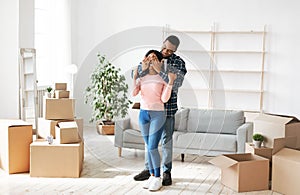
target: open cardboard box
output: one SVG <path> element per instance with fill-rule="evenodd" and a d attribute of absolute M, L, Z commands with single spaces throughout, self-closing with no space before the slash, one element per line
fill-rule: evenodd
<path fill-rule="evenodd" d="M 78 131 L 78 127 L 76 122 L 74 121 L 71 121 L 67 122 L 59 122 L 55 128 L 55 133 L 57 142 L 61 144 L 77 143 L 81 141 Z"/>
<path fill-rule="evenodd" d="M 230 188 L 238 192 L 244 192 L 262 190 L 269 190 L 269 160 L 260 156 L 249 153 L 245 153 L 243 154 L 226 154 L 216 157 L 209 161 L 211 163 L 221 168 L 221 183 Z"/>
<path fill-rule="evenodd" d="M 76 118 L 73 120 L 49 120 L 42 118 L 38 118 L 38 129 L 37 134 L 38 132 L 38 138 L 47 138 L 47 136 L 52 135 L 54 139 L 56 138 L 55 131 L 55 126 L 60 122 L 76 121 L 78 128 L 78 132 L 81 139 L 83 142 L 83 118 Z"/>
<path fill-rule="evenodd" d="M 269 159 L 271 162 L 272 160 L 272 156 L 284 147 L 285 147 L 286 143 L 286 138 L 277 138 L 273 140 L 274 145 L 275 146 L 271 148 L 267 147 L 255 148 L 253 144 L 251 143 L 246 143 L 245 146 L 245 153 L 250 153 Z"/>
<path fill-rule="evenodd" d="M 245 143 L 245 153 L 251 153 L 256 155 L 261 156 L 270 160 L 272 160 L 272 152 L 273 148 L 264 147 L 258 148 L 254 147 L 254 144 L 252 143 Z"/>
<path fill-rule="evenodd" d="M 290 148 L 294 148 L 295 149 L 300 148 L 300 122 L 297 118 L 293 117 L 275 115 L 267 114 L 260 114 L 259 116 L 254 119 L 254 133 L 260 133 L 265 137 L 264 144 L 265 147 L 273 148 L 274 146 L 274 139 L 279 138 L 286 138 L 286 146 Z"/>

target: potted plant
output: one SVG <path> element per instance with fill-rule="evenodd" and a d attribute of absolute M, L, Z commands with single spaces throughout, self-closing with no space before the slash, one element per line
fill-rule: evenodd
<path fill-rule="evenodd" d="M 90 105 L 92 108 L 92 115 L 89 122 L 96 122 L 97 124 L 98 133 L 103 134 L 114 134 L 114 120 L 117 117 L 125 117 L 128 111 L 129 106 L 132 102 L 128 99 L 127 95 L 128 91 L 128 84 L 126 84 L 124 75 L 120 74 L 121 69 L 114 66 L 108 61 L 104 55 L 97 54 L 98 62 L 95 68 L 90 77 L 90 82 L 85 91 L 85 103 Z"/>
<path fill-rule="evenodd" d="M 264 140 L 264 139 L 263 135 L 262 135 L 258 133 L 257 133 L 255 134 L 254 134 L 252 138 L 253 138 L 253 143 L 255 148 L 260 148 L 262 143 Z"/>
<path fill-rule="evenodd" d="M 45 95 L 47 98 L 51 98 L 51 93 L 53 89 L 51 86 L 50 86 L 45 89 L 47 90 L 45 94 Z"/>

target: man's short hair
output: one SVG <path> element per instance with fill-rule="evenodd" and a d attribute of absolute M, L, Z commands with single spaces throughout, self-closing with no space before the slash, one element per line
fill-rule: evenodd
<path fill-rule="evenodd" d="M 178 37 L 174 35 L 169 35 L 171 36 L 167 37 L 165 41 L 167 41 L 167 40 L 171 43 L 176 46 L 177 49 L 180 43 L 180 41 Z"/>

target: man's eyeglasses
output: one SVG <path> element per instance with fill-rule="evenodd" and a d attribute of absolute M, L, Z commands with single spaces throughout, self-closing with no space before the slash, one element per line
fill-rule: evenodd
<path fill-rule="evenodd" d="M 167 52 L 165 53 L 172 54 L 176 51 L 169 49 L 168 49 L 164 46 L 163 45 L 162 50 L 165 50 Z"/>

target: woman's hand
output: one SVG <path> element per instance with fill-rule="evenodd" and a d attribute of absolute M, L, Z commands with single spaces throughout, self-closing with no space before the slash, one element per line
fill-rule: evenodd
<path fill-rule="evenodd" d="M 169 80 L 168 84 L 171 85 L 173 85 L 175 80 L 177 77 L 178 76 L 174 73 L 169 72 L 168 75 Z"/>

